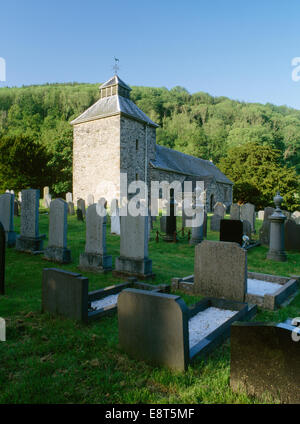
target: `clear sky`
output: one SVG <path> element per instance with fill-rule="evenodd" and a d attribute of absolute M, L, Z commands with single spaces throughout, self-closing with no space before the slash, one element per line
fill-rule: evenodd
<path fill-rule="evenodd" d="M 111 76 L 114 56 L 120 59 L 120 76 L 128 84 L 171 88 L 177 85 L 183 86 L 190 92 L 204 91 L 216 96 L 227 96 L 234 99 L 254 102 L 284 104 L 300 109 L 300 83 L 292 80 L 292 59 L 300 56 L 300 0 L 184 0 L 106 0 L 10 0 L 0 2 L 0 56 L 6 60 L 6 82 L 0 82 L 0 86 L 16 86 L 60 82 L 103 82 Z"/>

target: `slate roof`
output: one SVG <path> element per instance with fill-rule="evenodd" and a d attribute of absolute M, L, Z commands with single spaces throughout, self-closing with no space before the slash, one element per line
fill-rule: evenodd
<path fill-rule="evenodd" d="M 186 175 L 206 178 L 211 176 L 215 177 L 216 181 L 219 182 L 228 184 L 233 185 L 233 182 L 228 179 L 212 162 L 182 153 L 178 151 L 159 145 L 156 145 L 156 157 L 155 161 L 152 161 L 151 164 L 154 168 L 160 169 L 168 171 L 180 173 Z"/>
<path fill-rule="evenodd" d="M 121 86 L 129 91 L 133 90 L 125 83 L 125 82 L 120 79 L 118 75 L 116 75 L 104 83 L 100 86 L 100 90 L 102 88 L 108 87 L 114 85 L 119 85 Z"/>

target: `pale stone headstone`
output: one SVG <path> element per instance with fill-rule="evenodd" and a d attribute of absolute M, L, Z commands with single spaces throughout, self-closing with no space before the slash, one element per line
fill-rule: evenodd
<path fill-rule="evenodd" d="M 43 240 L 44 236 L 39 236 L 39 199 L 40 195 L 39 190 L 29 189 L 22 191 L 22 195 L 21 222 L 21 226 L 20 235 L 17 239 L 16 245 L 16 249 L 20 251 L 29 252 L 40 252 L 43 248 Z"/>
<path fill-rule="evenodd" d="M 265 211 L 261 210 L 259 211 L 258 212 L 258 219 L 260 220 L 264 220 L 264 212 Z"/>
<path fill-rule="evenodd" d="M 10 193 L 6 193 L 0 196 L 0 223 L 1 221 L 5 231 L 7 246 L 10 247 L 14 247 L 16 242 L 16 233 L 14 230 L 14 195 Z"/>
<path fill-rule="evenodd" d="M 52 201 L 50 205 L 49 222 L 49 237 L 48 246 L 45 252 L 45 259 L 50 260 L 56 262 L 65 263 L 69 263 L 71 260 L 71 253 L 69 249 L 67 249 L 67 222 L 68 206 L 66 202 L 62 199 L 59 198 Z"/>
<path fill-rule="evenodd" d="M 43 189 L 43 198 L 44 200 L 46 196 L 50 194 L 49 189 L 48 185 L 47 187 L 46 185 Z"/>
<path fill-rule="evenodd" d="M 233 220 L 240 220 L 240 207 L 239 205 L 235 203 L 236 204 L 232 204 L 230 208 L 230 219 Z"/>
<path fill-rule="evenodd" d="M 255 232 L 255 207 L 254 205 L 250 203 L 245 203 L 247 204 L 243 204 L 240 209 L 240 219 L 243 221 L 247 221 L 250 223 L 252 232 Z"/>
<path fill-rule="evenodd" d="M 73 202 L 73 198 L 72 193 L 68 192 L 67 194 L 66 192 L 66 201 L 67 203 L 72 202 Z"/>
<path fill-rule="evenodd" d="M 18 200 L 21 205 L 22 202 L 22 193 L 20 192 L 18 192 Z"/>
<path fill-rule="evenodd" d="M 120 237 L 120 257 L 116 258 L 115 268 L 116 274 L 138 276 L 136 277 L 145 278 L 152 277 L 152 262 L 148 257 L 148 216 L 136 216 L 138 217 L 131 216 L 128 212 L 127 216 L 122 216 L 120 226 L 121 230 Z"/>
<path fill-rule="evenodd" d="M 85 252 L 80 254 L 80 269 L 89 270 L 99 272 L 107 271 L 112 269 L 112 257 L 106 254 L 106 215 L 104 210 L 105 198 L 103 203 L 100 198 L 98 205 L 94 204 L 87 207 L 86 214 L 86 239 Z"/>
<path fill-rule="evenodd" d="M 87 205 L 89 206 L 94 204 L 95 203 L 94 200 L 94 196 L 91 194 L 90 193 L 87 197 Z"/>
<path fill-rule="evenodd" d="M 50 206 L 52 198 L 50 194 L 48 194 L 50 193 L 46 194 L 43 200 L 43 204 L 46 209 L 50 208 Z"/>
<path fill-rule="evenodd" d="M 113 199 L 111 203 L 111 233 L 113 234 L 120 235 L 120 219 L 119 212 L 118 201 L 117 199 Z"/>
<path fill-rule="evenodd" d="M 219 242 L 206 240 L 195 247 L 194 283 L 194 293 L 200 295 L 237 301 L 244 301 L 247 288 L 247 252 L 236 243 L 226 242 Z"/>

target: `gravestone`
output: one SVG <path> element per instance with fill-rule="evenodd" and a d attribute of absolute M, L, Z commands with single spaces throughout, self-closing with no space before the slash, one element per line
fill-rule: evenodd
<path fill-rule="evenodd" d="M 258 212 L 258 219 L 260 220 L 264 220 L 264 212 L 265 211 L 261 210 L 259 211 Z"/>
<path fill-rule="evenodd" d="M 251 224 L 247 221 L 242 221 L 243 223 L 243 234 L 248 236 L 251 240 L 251 235 L 252 233 L 251 228 Z"/>
<path fill-rule="evenodd" d="M 239 220 L 234 220 L 230 219 L 230 220 L 223 219 L 221 220 L 220 229 L 220 241 L 227 242 L 234 242 L 239 244 L 242 246 L 243 242 L 242 238 L 244 233 L 243 230 L 243 222 Z"/>
<path fill-rule="evenodd" d="M 20 206 L 22 202 L 22 193 L 20 192 L 18 192 L 18 199 Z"/>
<path fill-rule="evenodd" d="M 259 236 L 260 242 L 262 245 L 269 246 L 270 228 L 270 222 L 269 217 L 275 210 L 274 208 L 270 207 L 266 207 L 264 210 L 264 220 L 262 226 L 259 231 Z"/>
<path fill-rule="evenodd" d="M 173 234 L 176 233 L 177 226 L 176 225 L 176 217 L 177 219 L 175 212 L 176 202 L 174 196 L 174 191 L 175 190 L 171 189 L 170 199 L 168 203 L 168 213 L 166 217 L 166 223 L 165 227 L 166 229 L 165 233 L 167 233 L 163 236 L 163 240 L 167 242 L 173 242 L 175 237 L 177 237 Z"/>
<path fill-rule="evenodd" d="M 113 234 L 120 235 L 120 219 L 119 212 L 118 201 L 117 199 L 113 199 L 111 203 L 111 233 Z"/>
<path fill-rule="evenodd" d="M 211 231 L 220 231 L 220 223 L 223 218 L 221 216 L 217 215 L 213 215 L 210 220 L 210 227 Z"/>
<path fill-rule="evenodd" d="M 43 269 L 42 294 L 42 312 L 47 312 L 54 315 L 60 315 L 70 319 L 87 322 L 88 316 L 88 279 L 79 274 L 65 271 L 53 268 Z"/>
<path fill-rule="evenodd" d="M 22 191 L 22 195 L 21 222 L 20 236 L 17 237 L 16 246 L 16 250 L 24 252 L 36 253 L 43 251 L 43 242 L 44 236 L 39 235 L 39 202 L 40 194 L 39 190 L 29 189 Z"/>
<path fill-rule="evenodd" d="M 287 220 L 284 227 L 285 235 L 284 240 L 285 238 L 285 249 L 289 251 L 290 250 L 300 250 L 300 225 L 296 223 L 293 219 L 287 219 Z"/>
<path fill-rule="evenodd" d="M 17 199 L 15 199 L 14 202 L 14 216 L 19 216 L 19 203 Z"/>
<path fill-rule="evenodd" d="M 221 202 L 217 202 L 214 207 L 214 215 L 217 215 L 221 217 L 221 219 L 224 219 L 226 212 L 226 206 Z"/>
<path fill-rule="evenodd" d="M 240 206 L 237 204 L 232 204 L 230 208 L 230 219 L 233 220 L 240 220 Z"/>
<path fill-rule="evenodd" d="M 74 203 L 71 201 L 69 201 L 68 204 L 68 214 L 71 215 L 75 215 Z"/>
<path fill-rule="evenodd" d="M 164 215 L 160 217 L 160 232 L 162 233 L 166 233 L 166 218 L 168 218 Z"/>
<path fill-rule="evenodd" d="M 83 198 L 82 200 L 81 198 L 77 200 L 77 211 L 79 208 L 82 212 L 82 217 L 84 218 L 86 214 L 85 202 Z"/>
<path fill-rule="evenodd" d="M 67 193 L 66 194 L 66 201 L 67 203 L 72 202 L 73 202 L 73 199 L 72 194 L 73 193 L 69 192 Z"/>
<path fill-rule="evenodd" d="M 49 189 L 48 185 L 47 187 L 46 185 L 43 189 L 43 198 L 44 200 L 46 196 L 50 194 Z"/>
<path fill-rule="evenodd" d="M 222 298 L 243 302 L 245 299 L 245 295 L 247 288 L 247 252 L 240 246 L 236 243 L 228 242 L 219 242 L 206 240 L 199 244 L 195 248 L 194 277 L 194 293 L 209 297 Z"/>
<path fill-rule="evenodd" d="M 285 251 L 284 230 L 284 225 L 287 218 L 282 212 L 280 208 L 281 203 L 283 202 L 283 198 L 281 197 L 279 191 L 273 199 L 276 206 L 276 208 L 273 214 L 269 216 L 270 223 L 270 237 L 269 250 L 267 254 L 267 258 L 272 260 L 282 262 L 287 260 L 287 256 Z"/>
<path fill-rule="evenodd" d="M 5 252 L 6 246 L 5 231 L 3 226 L 1 222 L 0 223 L 0 294 L 3 295 L 5 294 Z"/>
<path fill-rule="evenodd" d="M 232 390 L 236 392 L 245 391 L 250 395 L 265 399 L 266 395 L 272 396 L 273 400 L 283 403 L 300 403 L 300 342 L 293 341 L 293 334 L 295 335 L 295 327 L 286 323 L 277 324 L 254 322 L 236 322 L 231 327 L 231 350 L 230 383 Z M 300 336 L 297 336 L 299 341 Z"/>
<path fill-rule="evenodd" d="M 204 211 L 204 205 L 200 202 L 195 205 L 195 212 L 194 223 L 192 227 L 192 235 L 189 243 L 193 245 L 194 245 L 198 244 L 202 242 L 204 238 L 204 218 L 205 220 Z"/>
<path fill-rule="evenodd" d="M 251 227 L 251 232 L 255 232 L 255 207 L 254 205 L 250 203 L 246 203 L 246 204 L 241 205 L 240 210 L 240 219 L 243 221 L 247 221 L 250 223 Z"/>
<path fill-rule="evenodd" d="M 153 276 L 152 271 L 152 261 L 148 257 L 148 216 L 138 216 L 134 217 L 127 213 L 127 216 L 121 216 L 120 229 L 120 257 L 116 258 L 115 265 L 115 275 L 128 276 L 134 276 L 142 278 L 150 278 Z"/>
<path fill-rule="evenodd" d="M 119 295 L 118 304 L 119 342 L 122 349 L 131 356 L 139 360 L 145 360 L 157 365 L 163 365 L 173 369 L 184 371 L 187 367 L 189 359 L 188 318 L 188 309 L 180 297 L 168 294 L 153 293 L 144 290 L 130 289 L 126 289 Z M 151 329 L 149 332 L 149 323 L 151 323 Z"/>
<path fill-rule="evenodd" d="M 6 193 L 0 196 L 0 221 L 1 221 L 5 231 L 6 241 L 8 247 L 14 247 L 16 242 L 16 233 L 14 230 L 14 195 L 10 193 Z"/>
<path fill-rule="evenodd" d="M 90 193 L 87 197 L 87 205 L 89 206 L 94 204 L 95 203 L 94 200 L 94 196 L 91 194 Z"/>
<path fill-rule="evenodd" d="M 49 222 L 49 237 L 48 246 L 45 252 L 44 259 L 55 262 L 63 263 L 67 263 L 71 262 L 71 253 L 67 246 L 67 220 L 68 206 L 66 202 L 62 199 L 59 198 L 52 201 L 50 205 Z"/>
<path fill-rule="evenodd" d="M 80 269 L 85 270 L 99 272 L 110 271 L 112 268 L 112 256 L 106 255 L 106 214 L 99 209 L 104 210 L 105 199 L 99 199 L 98 205 L 94 204 L 88 206 L 86 213 L 86 239 L 85 252 L 81 253 L 79 264 Z"/>
<path fill-rule="evenodd" d="M 53 197 L 49 194 L 46 194 L 43 200 L 43 204 L 46 209 L 49 209 L 50 207 L 51 202 L 52 198 Z"/>

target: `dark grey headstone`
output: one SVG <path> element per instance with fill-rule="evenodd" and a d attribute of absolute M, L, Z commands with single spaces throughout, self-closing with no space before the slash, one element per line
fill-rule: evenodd
<path fill-rule="evenodd" d="M 294 341 L 292 337 L 296 327 L 285 324 L 274 325 L 269 323 L 245 323 L 237 322 L 231 326 L 231 370 L 230 385 L 234 391 L 246 390 L 248 394 L 260 398 L 268 394 L 283 403 L 300 403 L 300 341 Z"/>
<path fill-rule="evenodd" d="M 284 227 L 285 231 L 285 249 L 288 250 L 300 250 L 300 225 L 296 223 L 293 219 L 287 219 Z"/>
<path fill-rule="evenodd" d="M 222 221 L 221 219 L 220 230 L 220 241 L 229 242 L 235 242 L 241 245 L 242 247 L 243 241 L 242 239 L 243 235 L 243 222 L 239 220 L 227 220 L 223 219 Z"/>
<path fill-rule="evenodd" d="M 188 317 L 188 309 L 180 297 L 172 295 L 157 293 L 152 293 L 148 291 L 132 289 L 126 289 L 119 295 L 118 304 L 119 340 L 121 348 L 130 355 L 136 359 L 148 361 L 157 365 L 164 365 L 172 369 L 185 370 L 188 364 L 189 358 Z"/>
<path fill-rule="evenodd" d="M 78 274 L 53 268 L 49 268 L 47 269 L 43 269 L 42 294 L 42 312 L 48 312 L 54 315 L 60 315 L 68 318 L 86 322 L 88 317 L 88 279 Z"/>

